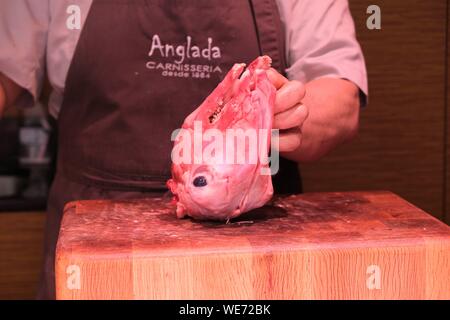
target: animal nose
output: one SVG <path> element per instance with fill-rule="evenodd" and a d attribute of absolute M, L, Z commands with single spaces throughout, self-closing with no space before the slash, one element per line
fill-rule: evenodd
<path fill-rule="evenodd" d="M 203 187 L 207 185 L 207 181 L 205 177 L 203 176 L 197 176 L 193 181 L 193 185 L 196 187 Z"/>

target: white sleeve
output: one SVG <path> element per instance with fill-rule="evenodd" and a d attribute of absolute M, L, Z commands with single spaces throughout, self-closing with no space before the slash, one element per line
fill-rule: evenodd
<path fill-rule="evenodd" d="M 287 74 L 290 79 L 295 79 L 305 83 L 321 77 L 330 77 L 343 78 L 351 81 L 357 85 L 366 96 L 368 92 L 368 87 L 365 63 L 361 48 L 356 38 L 354 25 L 347 0 L 277 0 L 280 15 L 285 27 L 288 65 Z"/>
<path fill-rule="evenodd" d="M 40 93 L 45 69 L 45 57 L 49 16 L 48 0 L 0 0 L 0 72 L 21 86 L 28 92 L 20 98 L 18 104 L 23 105 L 30 105 L 36 100 Z"/>

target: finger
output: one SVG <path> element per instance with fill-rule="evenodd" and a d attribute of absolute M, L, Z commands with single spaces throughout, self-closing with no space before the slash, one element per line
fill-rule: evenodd
<path fill-rule="evenodd" d="M 280 113 L 286 110 L 291 108 L 301 102 L 305 95 L 305 88 L 301 82 L 293 80 L 288 82 L 277 91 L 275 105 L 275 114 Z"/>
<path fill-rule="evenodd" d="M 300 147 L 302 138 L 301 132 L 300 128 L 295 128 L 288 130 L 279 133 L 279 152 L 290 152 L 294 151 Z"/>
<path fill-rule="evenodd" d="M 296 106 L 283 112 L 279 113 L 274 116 L 274 120 L 273 127 L 281 130 L 288 129 L 296 127 L 301 127 L 308 116 L 308 110 L 306 106 L 300 104 Z"/>
<path fill-rule="evenodd" d="M 283 86 L 284 84 L 288 82 L 288 79 L 286 78 L 274 69 L 273 68 L 269 68 L 271 69 L 267 70 L 267 74 L 269 79 L 276 88 L 277 90 Z"/>

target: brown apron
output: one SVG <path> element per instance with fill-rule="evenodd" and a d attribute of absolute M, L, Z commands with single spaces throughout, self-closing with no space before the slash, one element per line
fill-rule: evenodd
<path fill-rule="evenodd" d="M 170 175 L 171 132 L 182 124 L 183 120 L 215 87 L 235 62 L 251 62 L 257 55 L 266 54 L 272 57 L 274 67 L 283 73 L 286 68 L 282 27 L 274 0 L 229 1 L 215 0 L 113 0 L 94 0 L 82 31 L 67 77 L 64 99 L 58 121 L 58 155 L 57 172 L 49 195 L 45 245 L 45 265 L 38 298 L 54 298 L 54 253 L 64 206 L 68 201 L 86 199 L 142 198 L 166 192 L 165 182 Z M 274 177 L 275 190 L 282 193 L 300 191 L 300 182 L 296 165 L 283 159 L 280 164 L 280 173 Z"/>

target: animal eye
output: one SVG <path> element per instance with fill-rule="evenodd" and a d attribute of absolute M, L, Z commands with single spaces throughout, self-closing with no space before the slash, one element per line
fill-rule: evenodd
<path fill-rule="evenodd" d="M 203 187 L 207 185 L 207 181 L 205 177 L 203 176 L 197 176 L 193 181 L 193 185 L 196 187 Z"/>

